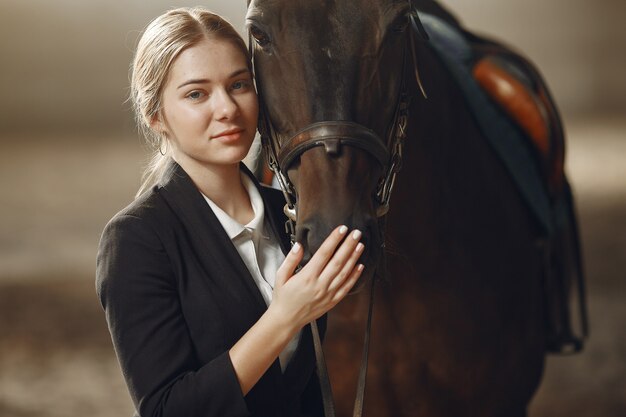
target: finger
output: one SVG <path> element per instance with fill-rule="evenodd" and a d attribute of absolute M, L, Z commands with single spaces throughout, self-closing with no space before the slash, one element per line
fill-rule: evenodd
<path fill-rule="evenodd" d="M 363 243 L 359 242 L 351 253 L 348 259 L 339 273 L 335 275 L 330 282 L 328 289 L 329 291 L 333 291 L 341 286 L 344 282 L 351 274 L 354 269 L 356 264 L 364 249 Z"/>
<path fill-rule="evenodd" d="M 349 276 L 337 290 L 332 298 L 332 303 L 336 304 L 342 300 L 349 292 L 354 286 L 360 277 L 364 269 L 364 264 L 360 264 L 353 268 L 353 269 Z"/>
<path fill-rule="evenodd" d="M 343 242 L 333 255 L 320 274 L 320 282 L 329 285 L 345 268 L 347 263 L 352 257 L 362 235 L 362 233 L 358 230 L 354 230 Z M 353 264 L 345 272 L 343 279 L 352 268 Z"/>
<path fill-rule="evenodd" d="M 302 245 L 298 242 L 296 242 L 277 271 L 276 276 L 275 286 L 281 286 L 294 274 L 295 270 L 299 264 L 302 259 L 304 251 L 302 249 Z"/>
<path fill-rule="evenodd" d="M 308 263 L 307 262 L 306 268 L 314 275 L 318 277 L 332 256 L 340 242 L 344 239 L 348 230 L 346 226 L 343 225 L 338 227 L 327 237 Z"/>

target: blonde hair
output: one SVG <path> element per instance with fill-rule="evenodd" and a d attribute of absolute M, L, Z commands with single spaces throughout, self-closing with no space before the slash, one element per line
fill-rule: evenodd
<path fill-rule="evenodd" d="M 218 15 L 200 7 L 173 9 L 156 18 L 147 26 L 138 43 L 131 69 L 131 90 L 130 97 L 138 126 L 153 149 L 153 155 L 143 174 L 141 185 L 137 193 L 138 196 L 164 180 L 173 167 L 173 163 L 167 144 L 167 139 L 163 134 L 153 130 L 151 124 L 160 114 L 162 103 L 162 93 L 172 64 L 182 51 L 205 39 L 211 39 L 227 41 L 239 48 L 246 57 L 251 70 L 251 63 L 248 50 L 243 40 L 231 24 Z M 166 151 L 162 150 L 164 143 Z"/>

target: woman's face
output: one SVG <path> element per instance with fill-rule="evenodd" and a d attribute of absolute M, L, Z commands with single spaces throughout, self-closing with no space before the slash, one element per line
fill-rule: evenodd
<path fill-rule="evenodd" d="M 186 49 L 176 58 L 171 67 L 162 95 L 161 121 L 155 121 L 153 127 L 164 131 L 172 147 L 174 159 L 183 167 L 197 166 L 226 165 L 237 163 L 245 157 L 255 136 L 258 113 L 258 104 L 251 73 L 248 68 L 245 55 L 235 46 L 227 41 L 217 40 L 204 40 Z"/>

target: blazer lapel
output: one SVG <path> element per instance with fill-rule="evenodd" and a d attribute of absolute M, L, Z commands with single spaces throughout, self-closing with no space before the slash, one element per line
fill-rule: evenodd
<path fill-rule="evenodd" d="M 188 232 L 189 238 L 193 243 L 198 258 L 216 284 L 228 289 L 241 308 L 250 308 L 252 315 L 251 319 L 255 321 L 263 314 L 267 307 L 261 294 L 245 264 L 219 221 L 195 185 L 187 174 L 176 162 L 172 174 L 166 182 L 158 191 L 181 221 Z"/>

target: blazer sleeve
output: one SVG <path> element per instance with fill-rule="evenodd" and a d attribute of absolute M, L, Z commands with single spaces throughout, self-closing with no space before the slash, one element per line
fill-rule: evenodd
<path fill-rule="evenodd" d="M 137 412 L 143 417 L 246 416 L 250 415 L 227 350 L 207 363 L 201 363 L 196 354 L 180 306 L 173 266 L 158 235 L 145 218 L 124 214 L 115 217 L 106 227 L 101 238 L 97 259 L 96 280 L 96 289 L 105 313 L 115 350 Z"/>

